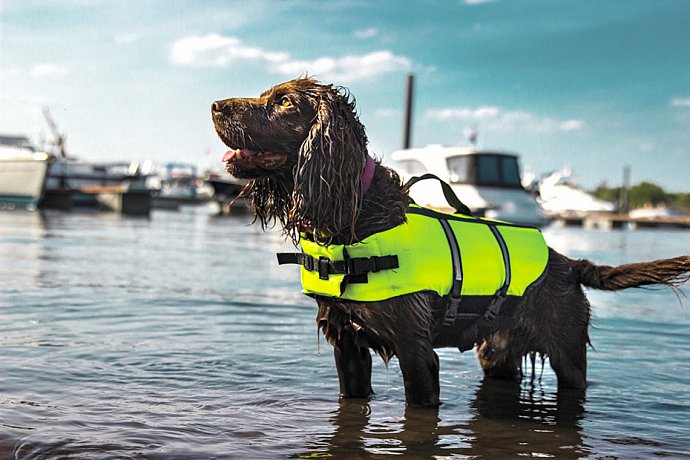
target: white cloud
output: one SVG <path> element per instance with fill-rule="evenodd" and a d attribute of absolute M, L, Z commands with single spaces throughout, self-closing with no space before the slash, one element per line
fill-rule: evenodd
<path fill-rule="evenodd" d="M 295 75 L 308 73 L 322 79 L 337 80 L 344 82 L 350 82 L 369 78 L 386 73 L 409 70 L 411 66 L 411 62 L 408 58 L 395 55 L 388 50 L 372 52 L 364 55 L 349 55 L 338 58 L 328 57 L 323 57 L 310 61 L 289 61 L 279 65 L 279 72 L 288 75 Z"/>
<path fill-rule="evenodd" d="M 571 119 L 559 123 L 559 128 L 564 131 L 574 131 L 581 130 L 584 126 L 584 121 L 576 119 Z"/>
<path fill-rule="evenodd" d="M 490 118 L 494 118 L 499 115 L 500 111 L 498 108 L 489 106 L 483 106 L 476 108 L 449 108 L 433 109 L 428 111 L 426 114 L 432 118 L 443 120 L 459 119 L 468 120 L 466 119 L 474 120 Z"/>
<path fill-rule="evenodd" d="M 379 32 L 377 28 L 369 27 L 371 28 L 359 29 L 354 31 L 354 34 L 355 38 L 360 39 L 365 39 L 372 38 L 378 35 Z"/>
<path fill-rule="evenodd" d="M 39 64 L 33 67 L 29 73 L 31 77 L 35 78 L 50 77 L 61 77 L 67 75 L 66 69 L 59 67 L 53 64 L 47 63 L 42 63 L 44 64 Z"/>
<path fill-rule="evenodd" d="M 480 122 L 485 128 L 495 130 L 510 130 L 519 129 L 532 132 L 578 131 L 584 128 L 585 121 L 577 119 L 571 119 L 560 121 L 547 117 L 542 117 L 525 111 L 506 111 L 494 106 L 482 106 L 474 108 L 462 107 L 431 109 L 424 113 L 426 117 L 437 120 L 446 121 Z"/>
<path fill-rule="evenodd" d="M 670 105 L 676 107 L 690 107 L 690 98 L 674 98 L 673 100 L 672 98 Z"/>
<path fill-rule="evenodd" d="M 192 36 L 178 40 L 173 46 L 171 52 L 171 58 L 174 63 L 184 65 L 215 66 L 224 67 L 238 60 L 262 61 L 271 62 L 284 62 L 290 56 L 286 53 L 267 52 L 257 48 L 244 45 L 237 37 L 227 37 L 216 34 L 211 34 L 202 37 Z"/>
<path fill-rule="evenodd" d="M 311 60 L 301 60 L 292 58 L 288 53 L 268 51 L 246 45 L 236 37 L 212 34 L 204 36 L 191 36 L 178 40 L 172 47 L 170 57 L 173 63 L 181 65 L 212 66 L 225 67 L 238 61 L 253 62 L 269 66 L 267 70 L 290 76 L 295 76 L 307 73 L 323 79 L 337 80 L 341 82 L 349 82 L 373 77 L 385 73 L 408 70 L 412 67 L 411 61 L 403 56 L 398 56 L 387 50 L 377 51 L 362 55 L 350 55 L 339 57 L 324 56 Z"/>
<path fill-rule="evenodd" d="M 463 3 L 467 5 L 477 5 L 489 3 L 495 0 L 463 0 Z"/>

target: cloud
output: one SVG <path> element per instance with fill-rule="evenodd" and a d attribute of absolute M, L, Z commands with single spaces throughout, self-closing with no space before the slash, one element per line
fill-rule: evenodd
<path fill-rule="evenodd" d="M 493 0 L 463 0 L 463 3 L 467 5 L 471 5 L 471 6 L 489 3 L 495 1 Z"/>
<path fill-rule="evenodd" d="M 225 67 L 239 60 L 258 61 L 273 63 L 286 61 L 290 55 L 283 53 L 267 52 L 258 48 L 245 45 L 237 37 L 227 37 L 216 34 L 212 34 L 201 37 L 191 36 L 178 40 L 173 46 L 171 52 L 172 63 L 184 65 L 212 66 Z"/>
<path fill-rule="evenodd" d="M 690 98 L 675 98 L 671 100 L 670 105 L 674 107 L 690 107 Z"/>
<path fill-rule="evenodd" d="M 364 55 L 349 55 L 338 58 L 328 57 L 322 57 L 312 61 L 289 61 L 279 65 L 279 72 L 288 75 L 295 75 L 307 73 L 317 76 L 322 79 L 337 80 L 344 82 L 349 82 L 371 78 L 381 74 L 409 70 L 411 66 L 411 62 L 408 58 L 395 55 L 388 50 L 372 52 Z"/>
<path fill-rule="evenodd" d="M 404 56 L 398 56 L 387 50 L 376 51 L 361 55 L 348 55 L 340 57 L 323 56 L 312 60 L 293 59 L 288 53 L 268 51 L 255 47 L 248 46 L 236 37 L 211 34 L 204 36 L 192 36 L 180 39 L 172 45 L 170 57 L 172 62 L 179 65 L 227 67 L 238 62 L 252 62 L 267 66 L 267 70 L 289 76 L 295 76 L 307 73 L 325 79 L 348 82 L 370 78 L 381 74 L 411 69 L 412 62 Z"/>
<path fill-rule="evenodd" d="M 372 38 L 378 35 L 379 32 L 377 28 L 370 27 L 370 28 L 361 29 L 355 30 L 353 34 L 354 34 L 355 38 L 360 39 L 365 39 Z"/>
<path fill-rule="evenodd" d="M 578 131 L 584 128 L 585 122 L 579 119 L 555 120 L 549 117 L 544 117 L 523 111 L 506 111 L 494 106 L 480 106 L 475 108 L 462 107 L 431 109 L 425 112 L 425 116 L 435 120 L 448 121 L 481 122 L 484 128 L 494 130 L 514 130 L 518 129 L 526 131 L 543 133 L 561 131 Z"/>
<path fill-rule="evenodd" d="M 427 116 L 441 120 L 464 119 L 476 120 L 490 118 L 494 118 L 498 116 L 500 111 L 497 107 L 483 106 L 476 108 L 450 108 L 432 109 L 427 112 Z"/>
<path fill-rule="evenodd" d="M 584 126 L 584 121 L 576 119 L 571 119 L 559 123 L 559 128 L 563 131 L 574 131 L 581 130 Z"/>
<path fill-rule="evenodd" d="M 30 70 L 29 75 L 34 78 L 53 77 L 61 77 L 67 75 L 67 70 L 50 63 L 43 63 L 35 66 Z"/>

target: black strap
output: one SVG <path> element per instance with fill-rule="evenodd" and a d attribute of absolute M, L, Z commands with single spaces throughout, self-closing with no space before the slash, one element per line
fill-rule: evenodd
<path fill-rule="evenodd" d="M 427 173 L 421 176 L 415 176 L 409 179 L 405 186 L 408 189 L 417 182 L 428 179 L 436 179 L 441 185 L 444 196 L 448 204 L 455 209 L 456 213 L 473 216 L 471 211 L 457 196 L 450 185 L 435 175 L 430 173 Z"/>
<path fill-rule="evenodd" d="M 325 257 L 316 258 L 306 253 L 277 253 L 278 265 L 289 264 L 299 264 L 309 271 L 318 271 L 320 279 L 328 280 L 330 274 L 355 276 L 359 276 L 377 272 L 382 270 L 393 269 L 399 267 L 397 255 L 379 256 L 351 258 L 341 261 L 333 261 Z"/>
<path fill-rule="evenodd" d="M 443 323 L 447 326 L 452 325 L 458 315 L 458 309 L 460 304 L 462 287 L 463 276 L 460 249 L 453 231 L 447 220 L 443 219 L 438 219 L 444 231 L 446 237 L 449 244 L 453 266 L 453 280 L 451 290 L 449 294 L 449 298 L 448 307 L 445 313 Z"/>
<path fill-rule="evenodd" d="M 479 320 L 478 325 L 478 339 L 482 339 L 486 337 L 497 330 L 499 325 L 496 324 L 496 320 L 500 313 L 506 298 L 508 289 L 511 281 L 511 272 L 509 252 L 506 243 L 496 225 L 488 225 L 498 244 L 502 254 L 505 272 L 505 278 L 502 286 L 496 291 L 485 312 Z"/>

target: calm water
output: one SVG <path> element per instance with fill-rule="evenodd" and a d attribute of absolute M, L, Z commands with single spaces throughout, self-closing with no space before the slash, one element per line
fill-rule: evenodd
<path fill-rule="evenodd" d="M 595 315 L 591 332 L 595 350 L 589 350 L 589 387 L 585 393 L 557 394 L 553 372 L 537 363 L 535 381 L 525 380 L 519 385 L 484 382 L 474 354 L 440 349 L 442 406 L 439 410 L 405 410 L 402 378 L 395 360 L 387 369 L 378 358 L 374 359 L 374 399 L 338 403 L 338 384 L 330 346 L 316 335 L 314 303 L 300 294 L 296 267 L 277 267 L 274 252 L 290 248 L 276 232 L 264 234 L 244 216 L 218 218 L 203 210 L 154 213 L 150 219 L 132 219 L 110 214 L 0 214 L 0 458 L 11 458 L 337 458 L 494 458 L 517 457 L 562 458 L 690 458 L 690 301 L 666 289 L 611 293 L 589 292 Z M 544 231 L 549 244 L 566 254 L 612 264 L 690 253 L 690 231 L 605 232 L 550 228 Z"/>

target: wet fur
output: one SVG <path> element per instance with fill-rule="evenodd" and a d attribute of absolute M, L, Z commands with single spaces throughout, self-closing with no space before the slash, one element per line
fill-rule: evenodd
<path fill-rule="evenodd" d="M 501 378 L 520 378 L 523 358 L 537 354 L 547 357 L 558 378 L 559 387 L 585 388 L 590 305 L 582 290 L 583 285 L 597 289 L 614 290 L 657 284 L 675 287 L 689 280 L 690 256 L 612 267 L 596 265 L 586 260 L 572 260 L 550 249 L 546 274 L 542 281 L 527 292 L 518 305 L 515 318 L 492 335 L 478 340 L 474 325 L 461 320 L 451 327 L 440 326 L 445 302 L 434 293 L 420 292 L 380 302 L 358 303 L 318 298 L 317 324 L 333 348 L 342 397 L 366 397 L 371 395 L 371 348 L 387 361 L 396 355 L 403 374 L 407 404 L 433 407 L 439 404 L 439 359 L 433 348 L 456 347 L 463 351 L 477 347 L 480 363 L 486 375 Z M 408 192 L 395 172 L 377 162 L 373 183 L 363 198 L 359 193 L 367 150 L 365 131 L 357 116 L 354 101 L 345 89 L 319 83 L 309 78 L 300 78 L 273 87 L 257 98 L 217 100 L 212 107 L 212 117 L 219 136 L 229 147 L 280 153 L 286 160 L 281 166 L 264 168 L 232 163 L 227 164 L 228 171 L 238 177 L 251 179 L 244 192 L 263 228 L 278 223 L 286 235 L 297 243 L 300 231 L 307 231 L 323 242 L 349 244 L 402 223 L 410 200 Z M 286 109 L 279 105 L 288 97 L 291 105 Z"/>

